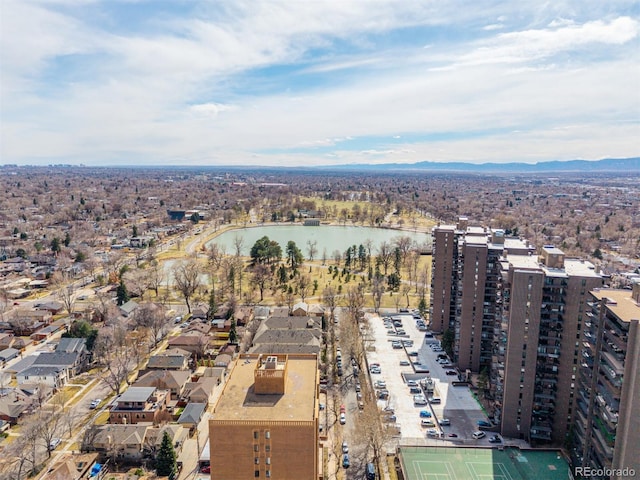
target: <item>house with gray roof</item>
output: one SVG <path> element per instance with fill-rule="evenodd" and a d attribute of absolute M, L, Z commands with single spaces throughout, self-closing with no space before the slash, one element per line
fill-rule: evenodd
<path fill-rule="evenodd" d="M 189 362 L 191 355 L 191 353 L 185 350 L 178 348 L 172 348 L 152 356 L 148 361 L 146 368 L 150 370 L 160 369 L 167 370 L 187 370 L 189 366 Z"/>
<path fill-rule="evenodd" d="M 125 303 L 119 307 L 120 312 L 124 317 L 128 317 L 131 316 L 138 306 L 137 302 L 133 300 L 129 300 L 129 301 Z"/>
<path fill-rule="evenodd" d="M 0 352 L 0 365 L 4 366 L 7 362 L 19 356 L 21 351 L 14 348 L 7 348 L 1 351 Z"/>
<path fill-rule="evenodd" d="M 161 445 L 164 432 L 168 433 L 177 455 L 181 452 L 185 441 L 188 437 L 188 430 L 182 426 L 174 424 L 159 426 L 153 426 L 149 424 L 106 424 L 92 427 L 93 432 L 86 437 L 88 444 L 83 445 L 84 448 L 115 455 L 119 458 L 129 461 L 142 461 L 145 457 L 154 458 Z"/>
<path fill-rule="evenodd" d="M 188 403 L 185 407 L 182 413 L 178 419 L 177 423 L 188 429 L 193 432 L 197 427 L 203 416 L 205 411 L 206 411 L 207 405 L 203 403 Z"/>
<path fill-rule="evenodd" d="M 191 378 L 191 372 L 186 370 L 151 370 L 146 373 L 137 380 L 133 386 L 138 387 L 154 387 L 171 391 L 171 398 L 177 399 L 181 396 L 187 382 L 189 382 Z"/>
<path fill-rule="evenodd" d="M 67 377 L 70 378 L 80 373 L 86 365 L 86 356 L 82 355 L 78 352 L 71 352 L 57 351 L 51 352 L 44 352 L 37 356 L 37 357 L 33 364 L 35 366 L 54 366 L 63 368 L 67 370 Z"/>
<path fill-rule="evenodd" d="M 44 384 L 53 388 L 60 388 L 65 385 L 68 380 L 66 368 L 51 366 L 40 366 L 34 365 L 16 374 L 19 386 L 26 383 L 37 384 Z"/>

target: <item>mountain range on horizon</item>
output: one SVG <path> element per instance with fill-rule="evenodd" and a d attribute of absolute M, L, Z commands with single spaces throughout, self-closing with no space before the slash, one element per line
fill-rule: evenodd
<path fill-rule="evenodd" d="M 402 171 L 408 171 L 412 170 L 421 171 L 455 172 L 478 173 L 509 173 L 580 172 L 584 173 L 601 172 L 619 172 L 640 173 L 640 157 L 632 157 L 634 158 L 590 160 L 546 161 L 532 164 L 520 162 L 500 163 L 487 163 L 477 164 L 465 162 L 439 162 L 425 161 L 409 164 L 392 163 L 378 164 L 363 164 L 333 165 L 325 168 L 369 170 Z"/>

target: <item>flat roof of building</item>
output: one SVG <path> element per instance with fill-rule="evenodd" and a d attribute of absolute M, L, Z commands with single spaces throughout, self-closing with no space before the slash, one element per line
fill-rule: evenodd
<path fill-rule="evenodd" d="M 591 277 L 601 277 L 601 275 L 596 272 L 595 265 L 588 261 L 579 259 L 569 259 L 565 258 L 564 262 L 564 266 L 566 271 L 570 276 Z"/>
<path fill-rule="evenodd" d="M 287 375 L 284 395 L 256 395 L 253 390 L 254 374 L 260 355 L 242 355 L 236 362 L 211 416 L 211 420 L 284 421 L 309 421 L 314 420 L 318 373 L 317 356 L 310 354 L 293 354 L 287 356 Z"/>
<path fill-rule="evenodd" d="M 565 458 L 561 455 L 559 450 L 521 450 L 513 447 L 497 448 L 436 447 L 400 447 L 399 451 L 405 480 L 444 479 L 454 480 L 473 479 L 550 480 L 564 480 L 571 478 L 569 465 Z"/>
<path fill-rule="evenodd" d="M 640 321 L 640 306 L 632 299 L 632 290 L 618 289 L 596 289 L 591 292 L 596 299 L 601 300 L 606 297 L 616 303 L 607 302 L 607 308 L 611 310 L 617 317 L 626 322 L 636 321 Z"/>
<path fill-rule="evenodd" d="M 540 265 L 538 261 L 538 257 L 534 255 L 508 255 L 507 260 L 512 265 L 514 269 L 534 269 L 541 270 Z"/>

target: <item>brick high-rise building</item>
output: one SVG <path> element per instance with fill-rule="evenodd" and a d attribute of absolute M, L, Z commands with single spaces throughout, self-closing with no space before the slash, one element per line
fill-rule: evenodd
<path fill-rule="evenodd" d="M 573 467 L 614 470 L 604 476 L 586 475 L 590 478 L 631 478 L 628 474 L 618 471 L 628 468 L 640 474 L 640 282 L 635 282 L 632 290 L 597 289 L 592 292 L 582 331 L 583 349 L 579 364 L 572 449 L 571 454 Z"/>
<path fill-rule="evenodd" d="M 316 355 L 306 354 L 276 354 L 272 355 L 243 355 L 237 360 L 209 422 L 211 480 L 244 480 L 256 478 L 275 478 L 281 480 L 318 479 L 318 446 L 319 374 Z"/>
<path fill-rule="evenodd" d="M 494 403 L 493 418 L 499 423 L 502 435 L 525 439 L 533 443 L 548 443 L 562 445 L 573 421 L 573 406 L 576 389 L 577 367 L 581 349 L 580 333 L 586 314 L 589 291 L 602 285 L 602 280 L 591 263 L 575 259 L 565 259 L 563 251 L 551 246 L 544 246 L 540 255 L 506 255 L 502 262 L 503 275 L 502 286 L 503 313 L 496 340 L 491 382 L 494 387 L 492 398 Z"/>

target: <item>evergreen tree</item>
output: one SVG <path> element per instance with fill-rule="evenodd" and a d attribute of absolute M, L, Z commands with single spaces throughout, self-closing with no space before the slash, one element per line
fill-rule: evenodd
<path fill-rule="evenodd" d="M 171 479 L 175 477 L 177 470 L 176 452 L 175 451 L 169 434 L 165 431 L 163 434 L 162 442 L 156 458 L 156 472 L 158 476 L 167 476 Z"/>
<path fill-rule="evenodd" d="M 236 323 L 235 319 L 232 319 L 228 338 L 230 344 L 237 344 L 238 336 L 237 337 L 236 327 Z"/>
<path fill-rule="evenodd" d="M 127 289 L 125 284 L 124 283 L 121 279 L 116 291 L 117 295 L 117 305 L 120 306 L 129 301 L 130 297 Z"/>
<path fill-rule="evenodd" d="M 214 288 L 212 288 L 209 297 L 208 307 L 207 314 L 207 319 L 210 323 L 214 318 L 214 316 L 218 309 L 217 304 L 215 298 L 215 292 Z"/>
<path fill-rule="evenodd" d="M 67 232 L 65 235 L 64 241 L 63 242 L 65 247 L 68 247 L 71 241 L 71 238 L 69 233 Z"/>

